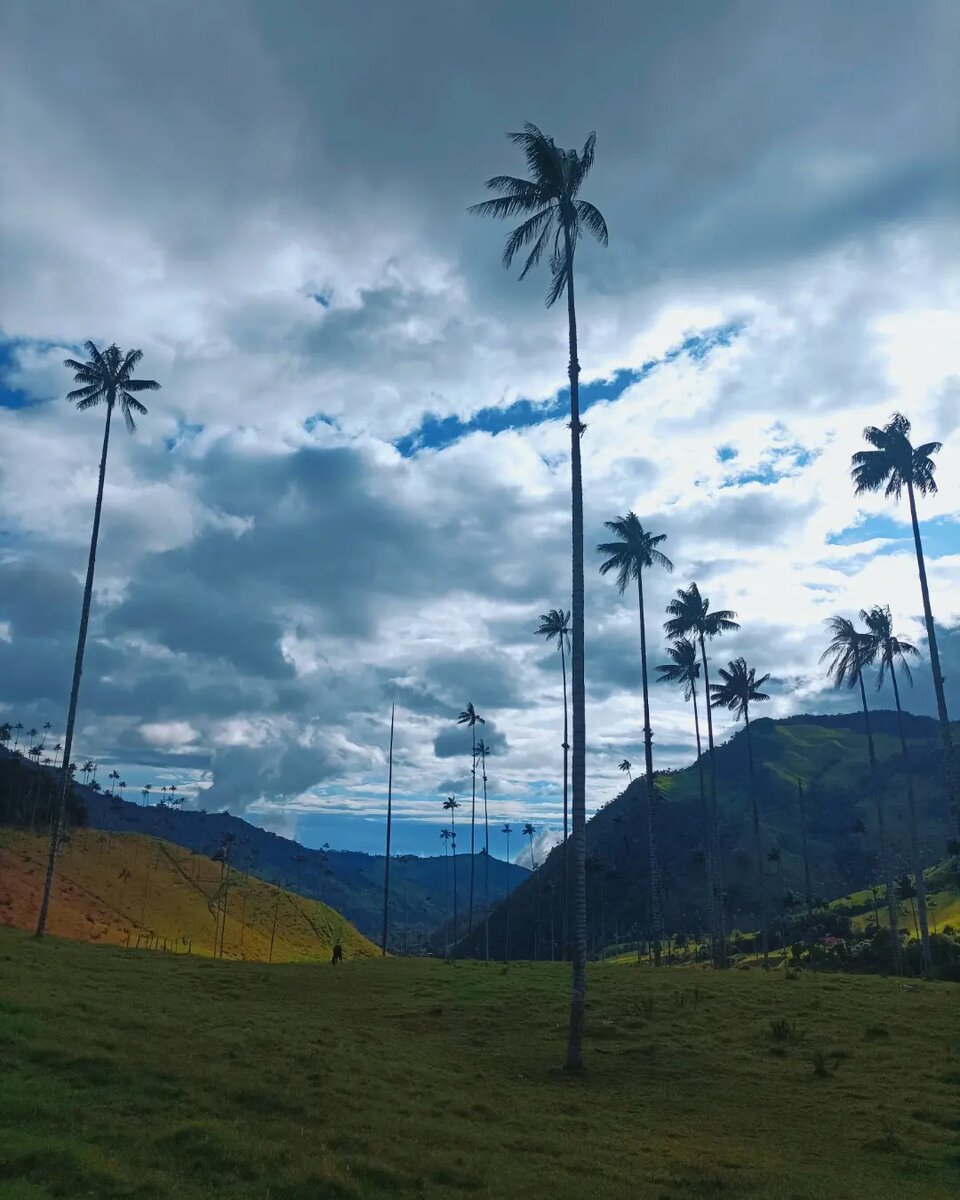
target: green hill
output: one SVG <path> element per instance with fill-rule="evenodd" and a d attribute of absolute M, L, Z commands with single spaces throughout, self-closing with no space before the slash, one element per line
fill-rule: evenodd
<path fill-rule="evenodd" d="M 861 714 L 754 721 L 752 725 L 764 849 L 779 849 L 780 865 L 768 864 L 768 893 L 779 901 L 789 892 L 803 892 L 803 865 L 797 780 L 804 782 L 813 895 L 830 898 L 868 887 L 876 876 L 876 815 Z M 646 789 L 643 779 L 635 779 L 620 795 L 603 806 L 587 824 L 589 947 L 595 953 L 604 945 L 642 935 L 650 927 Z M 693 934 L 706 928 L 698 770 L 696 765 L 656 775 L 660 800 L 657 825 L 662 874 L 665 925 L 668 932 Z M 720 824 L 728 929 L 756 927 L 757 916 L 746 741 L 743 730 L 717 749 Z M 491 950 L 501 957 L 508 943 L 512 957 L 550 957 L 551 944 L 559 954 L 562 863 L 560 848 L 555 848 L 536 874 L 496 909 L 491 918 Z M 923 857 L 926 866 L 942 861 L 951 831 L 937 724 L 927 718 L 907 717 L 908 746 L 913 767 Z M 886 798 L 888 824 L 898 874 L 909 871 L 905 780 L 893 713 L 873 713 L 879 779 Z M 464 947 L 467 953 L 480 952 L 476 937 Z"/>

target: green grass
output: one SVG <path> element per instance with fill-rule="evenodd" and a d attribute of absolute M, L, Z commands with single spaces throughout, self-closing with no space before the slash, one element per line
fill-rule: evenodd
<path fill-rule="evenodd" d="M 423 960 L 349 961 L 343 967 L 228 963 L 60 941 L 35 942 L 17 931 L 2 930 L 0 942 L 0 1196 L 7 1200 L 138 1198 L 304 1200 L 406 1197 L 579 1197 L 651 1200 L 878 1197 L 947 1200 L 960 1184 L 960 987 L 867 977 L 678 969 L 591 969 L 586 1074 L 571 1079 L 559 1070 L 565 1034 L 567 970 L 559 965 L 448 963 Z"/>

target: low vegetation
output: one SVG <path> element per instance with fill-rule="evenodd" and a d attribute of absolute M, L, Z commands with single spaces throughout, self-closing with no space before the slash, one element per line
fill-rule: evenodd
<path fill-rule="evenodd" d="M 18 1200 L 163 1198 L 183 1200 L 346 1200 L 408 1196 L 439 1200 L 453 1196 L 684 1200 L 723 1196 L 775 1200 L 848 1200 L 849 1196 L 952 1200 L 960 1177 L 960 990 L 948 984 L 804 973 L 590 968 L 584 1075 L 574 1079 L 557 1069 L 557 1027 L 564 1023 L 569 969 L 562 964 L 492 964 L 406 959 L 270 967 L 122 950 L 0 930 L 0 1052 L 4 1081 L 0 1102 L 0 1195 Z M 568 1152 L 573 1144 L 590 1146 L 589 1159 Z"/>

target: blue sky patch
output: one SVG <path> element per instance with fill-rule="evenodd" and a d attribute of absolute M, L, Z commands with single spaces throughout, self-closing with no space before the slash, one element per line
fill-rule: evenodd
<path fill-rule="evenodd" d="M 422 450 L 441 450 L 474 431 L 495 435 L 508 430 L 528 428 L 547 421 L 564 419 L 569 411 L 569 389 L 565 388 L 546 401 L 519 400 L 505 407 L 489 407 L 481 409 L 465 421 L 454 415 L 427 414 L 416 429 L 393 442 L 403 457 L 410 457 Z M 728 346 L 744 328 L 743 322 L 733 322 L 686 337 L 683 342 L 667 351 L 662 358 L 649 360 L 637 369 L 620 369 L 610 378 L 583 383 L 580 388 L 581 415 L 600 400 L 616 400 L 627 387 L 643 380 L 658 367 L 671 362 L 685 354 L 699 362 L 704 361 L 714 348 Z"/>

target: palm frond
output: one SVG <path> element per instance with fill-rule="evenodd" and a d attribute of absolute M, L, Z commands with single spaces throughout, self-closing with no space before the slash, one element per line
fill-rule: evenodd
<path fill-rule="evenodd" d="M 569 274 L 569 263 L 564 253 L 555 253 L 551 261 L 551 282 L 546 299 L 546 306 L 551 308 L 566 290 Z"/>
<path fill-rule="evenodd" d="M 143 352 L 139 349 L 127 351 L 120 369 L 120 373 L 127 376 L 133 369 L 143 358 Z"/>
<path fill-rule="evenodd" d="M 607 246 L 609 238 L 607 226 L 603 217 L 595 206 L 585 201 L 577 201 L 576 208 L 580 222 L 603 246 Z"/>
<path fill-rule="evenodd" d="M 160 390 L 161 385 L 154 380 L 135 379 L 128 379 L 123 381 L 123 386 L 126 391 L 130 392 L 151 391 Z"/>
<path fill-rule="evenodd" d="M 518 196 L 505 196 L 486 200 L 470 206 L 467 211 L 474 215 L 501 218 L 507 218 L 531 212 L 541 207 L 541 200 L 532 201 Z"/>
<path fill-rule="evenodd" d="M 82 388 L 74 390 L 68 393 L 65 398 L 69 402 L 77 402 L 83 400 L 92 400 L 95 404 L 104 396 L 105 390 L 102 383 L 92 383 Z"/>
<path fill-rule="evenodd" d="M 531 242 L 542 237 L 544 224 L 549 224 L 555 210 L 546 207 L 528 219 L 514 229 L 507 238 L 502 258 L 502 265 L 506 268 L 510 267 L 515 256 L 520 249 Z"/>

